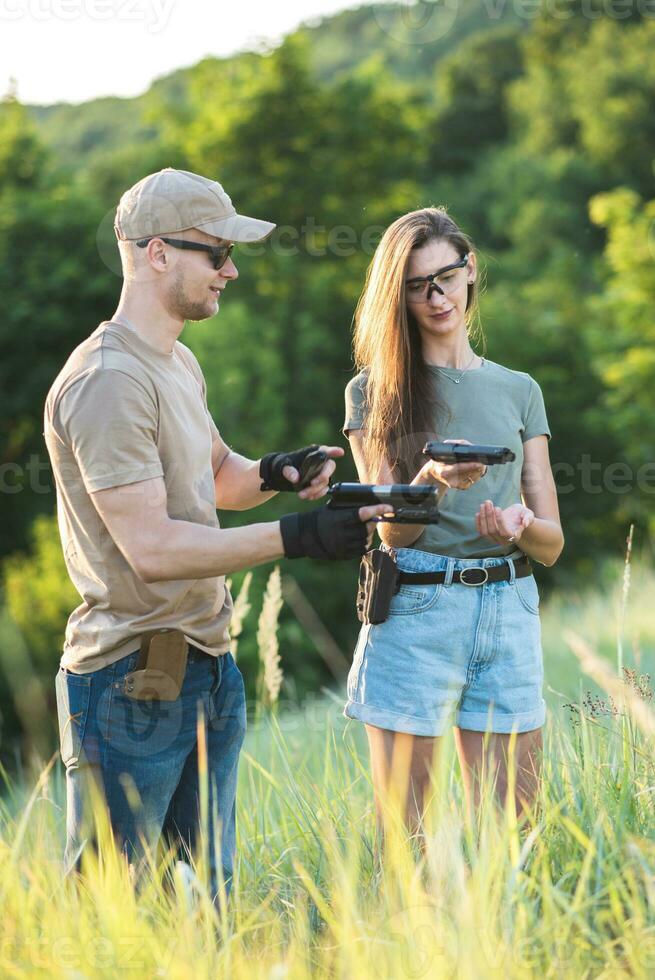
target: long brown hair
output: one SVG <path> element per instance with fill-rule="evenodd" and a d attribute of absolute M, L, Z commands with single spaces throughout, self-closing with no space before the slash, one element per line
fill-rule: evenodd
<path fill-rule="evenodd" d="M 385 231 L 367 271 L 366 283 L 356 309 L 353 345 L 356 367 L 365 372 L 366 416 L 363 437 L 363 449 L 368 472 L 375 478 L 380 460 L 387 460 L 395 482 L 410 482 L 426 458 L 420 454 L 425 441 L 439 437 L 434 426 L 444 424 L 446 415 L 451 418 L 447 406 L 439 397 L 434 378 L 423 358 L 419 329 L 405 302 L 405 281 L 410 252 L 434 239 L 447 240 L 461 256 L 475 251 L 472 240 L 459 228 L 443 207 L 428 207 L 401 216 Z M 469 283 L 465 317 L 469 339 L 480 336 L 484 343 L 479 314 L 479 291 L 477 282 Z"/>

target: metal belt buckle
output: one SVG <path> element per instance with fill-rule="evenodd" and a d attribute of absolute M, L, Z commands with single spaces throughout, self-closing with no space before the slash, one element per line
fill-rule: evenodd
<path fill-rule="evenodd" d="M 488 580 L 489 576 L 488 569 L 481 567 L 474 567 L 472 568 L 465 568 L 460 571 L 460 582 L 468 586 L 479 586 L 485 584 Z M 465 577 L 464 577 L 466 573 L 482 574 L 483 577 L 475 581 L 467 581 Z"/>

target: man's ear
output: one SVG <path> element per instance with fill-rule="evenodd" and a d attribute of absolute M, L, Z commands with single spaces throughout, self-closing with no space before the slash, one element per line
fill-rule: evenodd
<path fill-rule="evenodd" d="M 162 242 L 154 238 L 147 246 L 148 257 L 153 265 L 162 271 L 168 267 L 168 260 L 166 250 Z"/>

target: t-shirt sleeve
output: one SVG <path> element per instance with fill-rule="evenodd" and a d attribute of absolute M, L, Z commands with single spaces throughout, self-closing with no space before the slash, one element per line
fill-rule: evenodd
<path fill-rule="evenodd" d="M 95 370 L 75 383 L 62 394 L 57 407 L 58 427 L 61 435 L 75 457 L 85 487 L 88 493 L 163 476 L 164 472 L 157 445 L 158 417 L 157 406 L 152 396 L 141 383 L 126 373 L 113 369 Z"/>
<path fill-rule="evenodd" d="M 347 435 L 348 430 L 359 429 L 363 427 L 365 415 L 365 382 L 363 376 L 360 374 L 350 380 L 345 390 L 345 418 L 342 432 Z"/>
<path fill-rule="evenodd" d="M 530 389 L 526 411 L 523 421 L 522 441 L 524 442 L 536 436 L 544 434 L 550 439 L 551 435 L 547 419 L 543 395 L 540 386 L 534 379 L 530 378 Z"/>

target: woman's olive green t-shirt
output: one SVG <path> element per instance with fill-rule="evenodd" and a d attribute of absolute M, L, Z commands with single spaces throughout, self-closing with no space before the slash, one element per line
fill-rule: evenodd
<path fill-rule="evenodd" d="M 483 501 L 489 499 L 502 510 L 521 501 L 521 476 L 524 458 L 523 443 L 541 434 L 551 438 L 541 387 L 529 374 L 510 369 L 485 359 L 479 368 L 466 371 L 457 385 L 452 379 L 462 376 L 461 370 L 429 365 L 441 403 L 449 406 L 451 418 L 435 422 L 434 430 L 444 439 L 468 439 L 471 443 L 504 446 L 512 450 L 517 458 L 511 463 L 489 466 L 486 475 L 467 490 L 449 489 L 440 503 L 440 524 L 426 526 L 424 531 L 411 547 L 424 551 L 460 558 L 502 556 L 515 550 L 513 543 L 503 546 L 477 532 L 475 517 Z M 345 393 L 346 410 L 343 432 L 361 428 L 365 425 L 366 405 L 365 390 L 366 372 L 362 371 L 348 383 Z"/>

